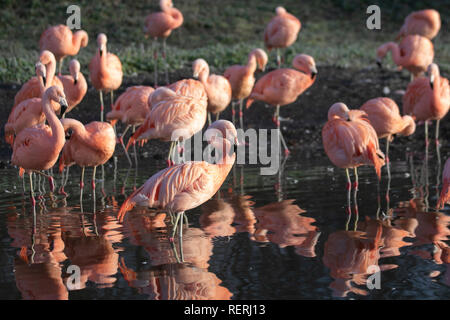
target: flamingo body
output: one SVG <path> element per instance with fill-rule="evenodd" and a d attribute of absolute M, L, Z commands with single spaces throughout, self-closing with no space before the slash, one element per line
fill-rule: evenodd
<path fill-rule="evenodd" d="M 441 27 L 441 20 L 439 12 L 433 9 L 424 10 L 413 12 L 407 16 L 397 38 L 401 38 L 410 35 L 419 35 L 427 38 L 431 40 L 437 35 Z"/>
<path fill-rule="evenodd" d="M 77 55 L 81 47 L 86 47 L 88 43 L 88 35 L 85 31 L 81 30 L 74 33 L 65 25 L 59 25 L 50 27 L 43 32 L 40 39 L 39 45 L 41 51 L 48 50 L 52 52 L 57 60 L 60 60 L 66 56 L 72 56 Z"/>
<path fill-rule="evenodd" d="M 276 11 L 277 15 L 272 19 L 266 27 L 264 35 L 264 39 L 265 45 L 269 51 L 273 48 L 285 48 L 293 44 L 296 40 L 299 32 L 301 28 L 301 24 L 299 20 L 294 15 L 290 14 L 282 7 L 278 7 Z"/>
<path fill-rule="evenodd" d="M 450 158 L 446 161 L 443 173 L 443 180 L 442 189 L 438 203 L 437 207 L 438 209 L 442 208 L 445 204 L 450 202 Z"/>
<path fill-rule="evenodd" d="M 177 9 L 173 7 L 171 0 L 161 0 L 160 2 L 161 12 L 152 13 L 146 17 L 145 22 L 144 31 L 146 35 L 155 38 L 167 38 L 171 33 L 174 29 L 178 28 L 182 25 L 183 21 L 183 16 L 181 12 Z"/>
<path fill-rule="evenodd" d="M 69 67 L 71 75 L 66 75 L 58 76 L 58 78 L 62 83 L 64 87 L 64 91 L 67 99 L 68 105 L 67 113 L 69 112 L 79 104 L 87 93 L 87 88 L 88 88 L 86 80 L 82 73 L 80 71 L 80 66 L 78 60 L 72 60 Z"/>

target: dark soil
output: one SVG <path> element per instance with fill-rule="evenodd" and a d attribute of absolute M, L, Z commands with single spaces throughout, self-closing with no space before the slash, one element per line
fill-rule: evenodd
<path fill-rule="evenodd" d="M 280 116 L 286 120 L 282 122 L 283 133 L 294 156 L 302 158 L 324 157 L 321 138 L 321 129 L 327 118 L 328 109 L 333 103 L 341 101 L 347 104 L 351 109 L 358 108 L 367 100 L 381 96 L 387 96 L 395 100 L 401 108 L 402 95 L 397 90 L 405 90 L 409 82 L 409 75 L 405 72 L 398 72 L 370 67 L 361 70 L 320 66 L 317 79 L 313 86 L 309 89 L 294 103 L 281 108 Z M 244 124 L 246 128 L 274 128 L 272 121 L 274 108 L 265 106 L 264 103 L 256 101 L 250 108 L 244 111 Z M 68 115 L 85 123 L 98 120 L 100 116 L 99 99 L 97 91 L 91 86 L 86 96 L 79 106 Z M 404 152 L 396 152 L 396 149 L 405 150 L 402 145 L 406 145 L 406 149 L 423 150 L 424 146 L 424 125 L 419 125 L 415 134 L 410 137 L 404 137 L 396 138 L 392 145 L 391 159 L 404 157 Z M 2 128 L 6 122 L 7 117 L 13 104 L 14 96 L 20 87 L 16 85 L 0 84 L 0 111 L 3 115 Z M 152 141 L 144 146 L 144 150 L 138 153 L 154 159 L 163 159 L 167 152 L 168 144 L 158 141 Z M 145 74 L 132 77 L 125 78 L 121 87 L 115 94 L 115 98 L 128 87 L 134 85 L 153 85 L 153 74 Z M 450 125 L 445 119 L 441 121 L 440 140 L 443 147 L 442 154 L 445 160 L 448 153 Z M 0 139 L 0 167 L 8 164 L 12 152 L 10 146 L 4 142 L 4 133 L 2 129 Z M 169 75 L 171 82 L 191 76 L 191 70 L 186 69 L 177 71 Z M 231 107 L 221 114 L 221 118 L 231 120 Z M 430 138 L 434 138 L 434 122 L 430 128 Z M 109 106 L 109 95 L 105 100 L 105 104 Z M 384 95 L 387 87 L 390 93 Z M 122 148 L 117 148 L 118 152 L 122 152 Z M 106 106 L 106 111 L 111 110 Z M 162 75 L 158 79 L 164 79 Z"/>

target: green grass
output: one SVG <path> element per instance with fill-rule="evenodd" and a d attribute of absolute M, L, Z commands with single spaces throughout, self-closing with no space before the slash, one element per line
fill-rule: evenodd
<path fill-rule="evenodd" d="M 449 9 L 439 4 L 443 1 L 412 1 L 408 4 L 380 3 L 382 11 L 382 30 L 366 30 L 366 8 L 372 1 L 341 0 L 327 0 L 319 2 L 310 0 L 263 1 L 259 0 L 242 1 L 234 0 L 221 1 L 199 0 L 174 0 L 175 6 L 183 12 L 185 22 L 181 28 L 173 32 L 168 41 L 168 62 L 172 69 L 189 68 L 192 61 L 199 57 L 206 59 L 211 65 L 213 72 L 222 72 L 227 66 L 237 63 L 245 63 L 248 52 L 255 47 L 263 47 L 263 29 L 274 13 L 274 8 L 281 3 L 302 21 L 302 28 L 298 41 L 286 51 L 286 61 L 290 62 L 296 53 L 307 53 L 314 57 L 318 66 L 328 65 L 359 68 L 373 65 L 376 48 L 382 43 L 393 39 L 404 18 L 410 11 L 425 8 L 435 8 L 440 11 L 443 23 L 440 34 L 435 41 L 436 60 L 444 71 L 450 71 L 450 38 L 446 30 L 448 26 Z M 143 37 L 142 28 L 145 15 L 158 9 L 158 1 L 131 2 L 115 0 L 111 1 L 78 1 L 82 12 L 82 28 L 90 34 L 89 46 L 81 50 L 78 58 L 82 65 L 82 71 L 87 74 L 87 66 L 95 50 L 97 33 L 104 32 L 108 35 L 109 50 L 121 58 L 126 76 L 153 71 L 153 58 L 151 50 L 151 41 Z M 0 82 L 22 83 L 34 74 L 34 65 L 38 56 L 38 43 L 40 35 L 47 26 L 65 22 L 67 18 L 66 9 L 73 1 L 24 1 L 0 0 L 0 29 L 4 31 L 0 35 Z M 158 68 L 163 68 L 161 60 Z"/>

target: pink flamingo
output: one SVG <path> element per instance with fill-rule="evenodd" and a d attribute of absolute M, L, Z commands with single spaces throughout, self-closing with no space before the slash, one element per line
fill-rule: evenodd
<path fill-rule="evenodd" d="M 54 55 L 49 51 L 46 50 L 41 52 L 39 60 L 45 67 L 45 72 L 42 76 L 43 83 L 45 90 L 51 86 L 58 86 L 63 89 L 63 83 L 55 76 L 56 62 Z M 18 105 L 22 101 L 33 98 L 41 98 L 43 92 L 41 89 L 40 84 L 37 77 L 32 77 L 29 81 L 24 84 L 16 95 L 14 102 L 14 106 Z"/>
<path fill-rule="evenodd" d="M 193 66 L 194 78 L 198 78 L 202 83 L 205 87 L 206 92 L 208 97 L 208 108 L 207 106 L 209 124 L 211 124 L 211 113 L 216 115 L 216 120 L 218 120 L 220 113 L 228 106 L 231 101 L 232 95 L 232 89 L 229 81 L 224 77 L 220 75 L 210 74 L 209 66 L 207 62 L 203 59 L 198 59 L 193 62 Z"/>
<path fill-rule="evenodd" d="M 134 135 L 136 126 L 143 124 L 150 110 L 148 102 L 150 96 L 154 91 L 153 87 L 145 86 L 135 86 L 127 88 L 125 92 L 120 95 L 111 111 L 107 113 L 106 118 L 114 126 L 118 120 L 127 125 L 124 131 L 119 137 L 119 141 L 123 147 L 130 165 L 132 165 L 131 160 L 125 147 L 123 140 L 123 138 L 131 126 L 133 130 Z M 137 161 L 136 152 L 135 153 L 135 161 Z"/>
<path fill-rule="evenodd" d="M 65 56 L 73 56 L 77 55 L 81 47 L 86 47 L 88 43 L 88 34 L 84 30 L 80 30 L 74 33 L 65 25 L 60 24 L 60 25 L 50 27 L 43 32 L 40 39 L 39 45 L 41 51 L 46 50 L 51 51 L 59 62 L 59 75 L 61 75 L 62 63 Z"/>
<path fill-rule="evenodd" d="M 416 127 L 414 120 L 411 116 L 406 115 L 402 117 L 397 104 L 392 99 L 384 97 L 378 97 L 370 100 L 363 104 L 360 109 L 366 113 L 370 122 L 377 134 L 379 139 L 386 138 L 386 150 L 385 154 L 386 164 L 389 170 L 389 144 L 393 139 L 393 135 L 398 134 L 404 136 L 412 135 L 415 131 Z"/>
<path fill-rule="evenodd" d="M 428 120 L 436 120 L 436 147 L 438 150 L 439 144 L 439 122 L 448 113 L 450 106 L 450 88 L 448 79 L 440 76 L 439 67 L 434 63 L 428 66 L 428 77 L 422 77 L 415 80 L 408 85 L 405 95 L 403 97 L 403 109 L 404 113 L 412 116 L 417 121 L 425 121 L 426 150 L 428 150 Z"/>
<path fill-rule="evenodd" d="M 80 71 L 80 63 L 76 59 L 72 59 L 69 65 L 70 75 L 57 76 L 63 84 L 64 90 L 68 104 L 68 108 L 66 113 L 68 113 L 79 104 L 84 97 L 87 91 L 87 83 L 85 78 Z"/>
<path fill-rule="evenodd" d="M 271 48 L 277 48 L 277 64 L 280 68 L 281 62 L 279 48 L 286 48 L 290 46 L 297 40 L 298 34 L 301 28 L 301 21 L 291 14 L 288 13 L 285 8 L 281 7 L 277 7 L 275 11 L 276 11 L 276 15 L 269 23 L 266 27 L 264 35 L 264 39 L 265 45 L 270 53 Z"/>
<path fill-rule="evenodd" d="M 98 49 L 95 55 L 92 59 L 89 65 L 90 74 L 90 78 L 93 86 L 99 91 L 101 107 L 101 122 L 103 122 L 104 107 L 103 100 L 103 91 L 111 93 L 111 108 L 113 108 L 114 102 L 113 95 L 113 91 L 118 89 L 122 82 L 123 75 L 121 62 L 117 56 L 107 51 L 106 42 L 107 44 L 107 39 L 106 34 L 100 33 L 97 38 Z"/>
<path fill-rule="evenodd" d="M 434 47 L 432 42 L 427 38 L 417 35 L 408 35 L 398 44 L 394 42 L 389 42 L 384 44 L 377 49 L 377 64 L 381 67 L 382 60 L 386 56 L 387 52 L 391 51 L 393 60 L 399 69 L 406 68 L 411 74 L 411 80 L 412 80 L 424 73 L 429 65 L 433 62 L 434 56 Z"/>
<path fill-rule="evenodd" d="M 179 10 L 173 7 L 172 0 L 160 0 L 160 7 L 162 11 L 150 14 L 151 15 L 146 16 L 144 30 L 146 38 L 149 36 L 153 38 L 153 48 L 155 63 L 154 65 L 155 87 L 157 86 L 157 63 L 158 55 L 156 47 L 159 38 L 163 38 L 163 46 L 162 57 L 163 57 L 166 70 L 166 83 L 169 82 L 167 70 L 166 53 L 166 38 L 170 35 L 172 31 L 180 27 L 183 22 L 183 15 Z"/>
<path fill-rule="evenodd" d="M 403 25 L 396 39 L 397 40 L 402 38 L 408 35 L 412 35 L 416 34 L 427 38 L 431 40 L 437 35 L 441 27 L 441 20 L 439 12 L 433 9 L 428 9 L 424 10 L 418 11 L 413 12 L 407 16 Z"/>
<path fill-rule="evenodd" d="M 358 180 L 357 167 L 364 165 L 374 165 L 379 180 L 381 177 L 381 168 L 384 164 L 384 155 L 379 148 L 379 144 L 377 134 L 367 118 L 367 114 L 363 111 L 359 110 L 349 110 L 345 104 L 341 103 L 335 103 L 330 108 L 328 114 L 328 121 L 324 126 L 322 130 L 322 138 L 324 149 L 331 162 L 338 167 L 346 169 L 347 179 L 348 202 L 350 203 L 350 198 L 351 182 L 348 168 L 354 168 L 355 178 L 355 185 L 354 183 L 355 195 L 358 188 Z"/>
<path fill-rule="evenodd" d="M 56 116 L 51 105 L 51 101 L 58 102 L 61 106 L 61 114 L 64 114 L 67 107 L 67 102 L 63 90 L 55 86 L 51 86 L 44 94 L 42 100 L 44 114 L 50 126 L 44 124 L 40 124 L 23 130 L 18 134 L 14 142 L 11 163 L 21 168 L 21 174 L 24 170 L 29 174 L 30 182 L 30 193 L 33 206 L 35 206 L 35 203 L 32 180 L 32 172 L 36 172 L 45 175 L 40 170 L 47 170 L 53 167 L 57 160 L 60 152 L 63 148 L 65 139 L 63 126 L 60 121 Z M 52 186 L 53 179 L 47 176 L 51 181 Z"/>
<path fill-rule="evenodd" d="M 237 135 L 236 130 L 231 122 L 224 120 L 218 120 L 209 127 L 206 134 L 208 138 L 208 142 L 217 150 L 221 151 L 221 157 L 216 165 L 203 161 L 197 161 L 180 164 L 170 167 L 160 171 L 147 180 L 147 182 L 133 193 L 127 199 L 122 205 L 118 214 L 118 220 L 122 222 L 127 212 L 137 205 L 147 207 L 156 208 L 168 211 L 171 215 L 175 213 L 177 214 L 171 239 L 172 241 L 180 220 L 179 240 L 182 241 L 182 227 L 184 212 L 194 208 L 204 203 L 212 197 L 220 188 L 234 164 L 236 156 L 231 146 L 237 142 Z M 212 134 L 207 134 L 209 130 Z"/>
<path fill-rule="evenodd" d="M 443 208 L 445 204 L 450 202 L 450 158 L 446 161 L 443 173 L 443 180 L 442 189 L 439 200 L 438 199 L 437 209 L 439 209 Z"/>
<path fill-rule="evenodd" d="M 255 83 L 255 79 L 254 74 L 258 67 L 262 71 L 264 71 L 268 61 L 268 57 L 264 50 L 258 48 L 253 50 L 249 54 L 247 64 L 243 66 L 239 65 L 234 65 L 227 68 L 224 73 L 224 77 L 227 78 L 231 85 L 232 91 L 232 99 L 239 100 L 240 106 L 239 116 L 241 128 L 243 128 L 243 100 L 249 96 Z M 232 120 L 235 124 L 235 105 L 232 101 Z"/>
<path fill-rule="evenodd" d="M 92 182 L 92 189 L 95 190 L 95 176 L 97 166 L 105 164 L 112 156 L 114 152 L 116 143 L 116 137 L 112 126 L 108 123 L 95 121 L 85 125 L 74 119 L 62 119 L 61 122 L 65 132 L 72 130 L 71 138 L 65 143 L 60 160 L 59 169 L 61 173 L 65 166 L 69 166 L 76 164 L 82 168 L 80 182 L 80 203 L 82 200 L 82 194 L 84 186 L 84 175 L 85 167 L 93 167 Z"/>
<path fill-rule="evenodd" d="M 176 141 L 183 141 L 190 138 L 196 133 L 201 131 L 206 121 L 207 113 L 207 95 L 204 87 L 202 83 L 191 79 L 181 80 L 167 87 L 161 87 L 155 90 L 149 98 L 149 105 L 151 109 L 145 121 L 129 140 L 126 149 L 137 140 L 148 139 L 159 139 L 163 141 L 171 141 L 171 144 L 168 157 L 168 164 L 172 165 L 172 152 Z"/>
<path fill-rule="evenodd" d="M 257 81 L 247 101 L 246 107 L 249 108 L 254 100 L 260 100 L 272 105 L 276 106 L 276 110 L 273 119 L 277 126 L 280 135 L 280 139 L 285 149 L 285 155 L 289 154 L 288 148 L 285 142 L 280 129 L 279 112 L 279 107 L 292 103 L 306 90 L 315 82 L 317 71 L 314 59 L 310 55 L 298 54 L 292 61 L 293 66 L 296 70 L 288 68 L 279 69 L 269 72 Z"/>

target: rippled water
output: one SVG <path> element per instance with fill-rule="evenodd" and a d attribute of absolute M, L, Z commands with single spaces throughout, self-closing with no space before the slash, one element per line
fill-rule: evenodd
<path fill-rule="evenodd" d="M 112 163 L 105 166 L 105 181 L 98 180 L 95 201 L 90 188 L 90 170 L 86 174 L 83 208 L 79 207 L 79 169 L 70 169 L 71 178 L 65 189 L 69 197 L 57 194 L 49 197 L 47 181 L 41 180 L 47 191 L 43 200 L 39 201 L 34 215 L 27 196 L 22 196 L 22 184 L 15 169 L 1 170 L 0 186 L 3 191 L 0 200 L 0 299 L 301 299 L 307 298 L 324 299 L 338 298 L 353 299 L 450 299 L 450 265 L 441 263 L 439 251 L 433 242 L 447 240 L 450 233 L 448 209 L 441 212 L 434 211 L 439 169 L 434 158 L 429 161 L 427 178 L 422 155 L 418 153 L 411 164 L 405 155 L 392 162 L 392 175 L 389 204 L 385 198 L 387 185 L 385 167 L 379 193 L 373 168 L 359 169 L 358 217 L 353 203 L 351 221 L 347 218 L 346 171 L 336 169 L 324 158 L 311 160 L 288 158 L 282 176 L 260 176 L 258 167 L 235 167 L 217 195 L 205 204 L 188 212 L 189 228 L 184 230 L 183 249 L 184 263 L 177 263 L 181 253 L 176 240 L 174 249 L 167 236 L 171 231 L 171 221 L 163 214 L 140 209 L 132 211 L 121 225 L 115 218 L 118 208 L 125 198 L 121 192 L 126 170 L 120 169 L 115 177 Z M 141 161 L 138 174 L 132 169 L 124 192 L 129 195 L 135 182 L 138 187 L 149 177 L 163 167 L 164 162 Z M 367 269 L 371 264 L 381 268 L 380 289 L 369 290 L 366 284 Z M 70 287 L 72 266 L 78 266 L 81 273 L 80 288 Z M 99 169 L 97 179 L 103 175 Z"/>

